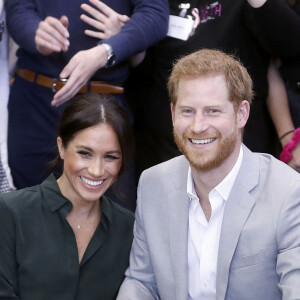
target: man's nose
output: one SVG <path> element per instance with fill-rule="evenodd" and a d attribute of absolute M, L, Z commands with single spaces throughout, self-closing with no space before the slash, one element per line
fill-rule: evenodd
<path fill-rule="evenodd" d="M 194 115 L 193 120 L 191 126 L 192 131 L 196 133 L 200 133 L 206 131 L 209 127 L 209 123 L 207 119 L 201 112 L 198 112 Z"/>

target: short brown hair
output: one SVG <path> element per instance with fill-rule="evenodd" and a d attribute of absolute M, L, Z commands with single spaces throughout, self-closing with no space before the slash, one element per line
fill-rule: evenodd
<path fill-rule="evenodd" d="M 168 89 L 172 105 L 176 105 L 178 94 L 178 87 L 180 80 L 189 79 L 214 75 L 223 75 L 227 84 L 229 99 L 233 104 L 235 109 L 238 107 L 243 100 L 247 100 L 251 105 L 253 94 L 253 85 L 252 80 L 246 69 L 238 59 L 231 55 L 226 54 L 218 50 L 203 49 L 186 56 L 178 60 L 173 67 L 173 69 L 168 82 Z"/>

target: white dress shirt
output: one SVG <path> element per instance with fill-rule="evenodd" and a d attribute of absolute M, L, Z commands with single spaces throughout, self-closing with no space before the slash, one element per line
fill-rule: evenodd
<path fill-rule="evenodd" d="M 230 172 L 209 194 L 209 200 L 211 207 L 211 216 L 208 222 L 200 205 L 199 199 L 195 191 L 191 168 L 189 168 L 187 186 L 187 192 L 190 200 L 189 213 L 188 251 L 188 284 L 189 300 L 216 300 L 216 283 L 217 263 L 219 242 L 225 204 L 230 193 L 241 165 L 243 155 L 243 151 L 241 146 L 238 158 L 233 168 Z"/>

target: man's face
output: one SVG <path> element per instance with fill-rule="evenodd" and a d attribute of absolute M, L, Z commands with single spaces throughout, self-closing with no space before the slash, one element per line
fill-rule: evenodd
<path fill-rule="evenodd" d="M 224 77 L 221 75 L 212 75 L 207 77 L 185 80 L 180 80 L 178 88 L 178 97 L 176 105 L 172 107 L 173 131 L 175 140 L 179 149 L 187 158 L 192 166 L 200 171 L 209 171 L 218 167 L 225 162 L 234 163 L 238 155 L 241 142 L 241 134 L 240 130 L 246 123 L 249 112 L 249 105 L 247 101 L 243 101 L 239 108 L 235 111 L 233 103 L 229 101 L 228 91 Z"/>

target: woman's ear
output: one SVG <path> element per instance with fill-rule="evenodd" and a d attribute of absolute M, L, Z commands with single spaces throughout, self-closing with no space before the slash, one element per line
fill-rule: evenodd
<path fill-rule="evenodd" d="M 63 161 L 64 158 L 64 155 L 65 151 L 62 141 L 60 137 L 57 137 L 57 144 L 60 157 Z"/>

